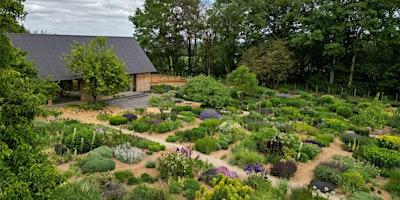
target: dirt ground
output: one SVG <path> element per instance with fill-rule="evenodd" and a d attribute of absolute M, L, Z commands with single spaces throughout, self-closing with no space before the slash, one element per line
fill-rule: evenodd
<path fill-rule="evenodd" d="M 313 173 L 312 171 L 320 162 L 333 160 L 333 155 L 337 154 L 347 156 L 351 156 L 352 153 L 342 150 L 341 146 L 342 142 L 336 137 L 335 140 L 327 147 L 323 148 L 322 153 L 312 160 L 305 163 L 299 163 L 297 173 L 289 180 L 289 184 L 295 187 L 308 185 L 313 178 Z M 103 111 L 75 111 L 61 108 L 56 109 L 63 112 L 61 117 L 66 118 L 75 119 L 84 123 L 90 123 L 108 125 L 108 121 L 103 121 L 96 119 L 97 114 L 102 113 L 116 114 L 124 112 L 123 110 L 113 107 L 109 107 Z M 154 177 L 158 175 L 158 171 L 155 169 L 149 169 L 145 167 L 147 160 L 155 161 L 160 156 L 162 152 L 158 152 L 150 156 L 144 153 L 142 161 L 137 164 L 128 164 L 115 160 L 116 164 L 116 167 L 114 171 L 129 169 L 136 177 L 145 172 Z M 228 161 L 231 154 L 230 150 L 219 150 L 221 151 L 213 152 L 209 155 L 202 154 L 199 152 L 195 152 L 195 156 L 197 154 L 201 155 L 201 160 L 212 163 L 215 166 L 227 166 L 231 171 L 235 171 L 239 176 L 243 178 L 246 176 L 242 169 L 236 166 L 229 166 Z M 165 144 L 167 146 L 167 150 L 172 151 L 181 147 L 190 148 L 194 146 L 188 143 L 178 144 L 165 142 L 165 139 L 170 135 L 174 134 L 174 131 L 162 134 L 154 134 L 150 135 L 146 134 L 138 134 L 138 136 L 142 137 Z M 201 120 L 197 119 L 195 123 L 186 124 L 178 130 L 184 130 L 193 128 L 198 126 Z M 65 163 L 58 166 L 61 171 L 67 171 L 71 163 Z M 390 199 L 390 195 L 386 192 L 382 191 L 383 192 L 379 195 L 385 199 Z M 160 112 L 155 108 L 147 108 L 147 112 L 151 112 L 155 113 Z M 270 180 L 276 185 L 278 178 L 270 176 Z M 166 185 L 166 181 L 161 181 L 157 183 L 161 187 Z M 192 105 L 188 102 L 184 102 L 180 105 Z M 132 134 L 132 131 L 124 131 L 125 133 Z M 198 104 L 193 105 L 198 107 Z M 338 197 L 332 199 L 339 199 Z M 379 182 L 376 184 L 380 185 Z"/>

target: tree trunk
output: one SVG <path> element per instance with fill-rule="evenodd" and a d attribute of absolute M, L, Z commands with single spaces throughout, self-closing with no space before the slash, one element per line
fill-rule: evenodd
<path fill-rule="evenodd" d="M 335 69 L 334 68 L 336 61 L 336 57 L 334 57 L 333 60 L 332 65 L 330 69 L 330 84 L 333 84 L 334 80 Z"/>
<path fill-rule="evenodd" d="M 356 45 L 354 42 L 353 47 L 353 51 L 354 53 L 352 57 L 350 71 L 348 86 L 351 86 L 352 84 L 353 77 L 355 65 L 356 59 Z"/>
<path fill-rule="evenodd" d="M 97 95 L 92 94 L 94 102 L 97 102 Z"/>
<path fill-rule="evenodd" d="M 189 73 L 192 73 L 193 72 L 192 65 L 192 50 L 191 43 L 191 39 L 189 36 L 188 41 L 188 49 L 187 47 L 188 53 L 188 69 Z"/>

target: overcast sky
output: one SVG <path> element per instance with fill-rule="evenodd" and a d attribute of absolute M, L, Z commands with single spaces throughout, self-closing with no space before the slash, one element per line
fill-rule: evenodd
<path fill-rule="evenodd" d="M 128 16 L 133 14 L 136 8 L 143 6 L 144 0 L 26 0 L 24 4 L 25 10 L 28 14 L 23 22 L 25 28 L 32 32 L 35 31 L 45 31 L 50 34 L 83 35 L 106 36 L 133 36 L 133 24 L 128 20 Z"/>

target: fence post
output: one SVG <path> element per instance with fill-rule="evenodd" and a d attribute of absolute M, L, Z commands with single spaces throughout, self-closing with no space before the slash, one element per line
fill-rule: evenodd
<path fill-rule="evenodd" d="M 383 101 L 384 91 L 382 91 L 381 101 Z"/>
<path fill-rule="evenodd" d="M 296 92 L 296 83 L 294 83 L 294 89 Z"/>
<path fill-rule="evenodd" d="M 306 92 L 308 92 L 308 84 L 306 82 Z"/>
<path fill-rule="evenodd" d="M 369 99 L 370 95 L 370 90 L 368 90 L 367 99 Z"/>
<path fill-rule="evenodd" d="M 353 96 L 355 97 L 356 95 L 356 89 L 355 87 Z"/>
<path fill-rule="evenodd" d="M 396 93 L 395 101 L 397 105 L 398 102 L 398 93 Z"/>
<path fill-rule="evenodd" d="M 342 86 L 341 90 L 341 94 L 342 94 L 344 90 Z"/>
<path fill-rule="evenodd" d="M 332 93 L 331 92 L 331 89 L 329 85 L 328 87 L 328 94 Z"/>
<path fill-rule="evenodd" d="M 316 94 L 318 97 L 318 85 L 316 85 Z"/>

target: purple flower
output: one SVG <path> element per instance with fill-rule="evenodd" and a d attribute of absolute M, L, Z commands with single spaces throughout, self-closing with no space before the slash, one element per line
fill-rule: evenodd
<path fill-rule="evenodd" d="M 123 117 L 127 118 L 128 121 L 131 121 L 137 119 L 137 116 L 133 114 L 129 113 L 122 115 Z"/>
<path fill-rule="evenodd" d="M 254 163 L 256 164 L 252 163 L 250 163 L 244 167 L 244 172 L 245 170 L 246 174 L 250 175 L 254 173 L 255 174 L 264 173 L 264 178 L 268 178 L 268 176 L 267 172 L 263 166 L 262 164 Z"/>
<path fill-rule="evenodd" d="M 314 144 L 320 147 L 321 148 L 324 146 L 320 143 L 311 139 L 306 139 L 302 141 L 304 142 Z"/>
<path fill-rule="evenodd" d="M 205 110 L 200 113 L 199 117 L 201 120 L 210 119 L 220 119 L 221 117 L 221 115 L 215 110 Z"/>

